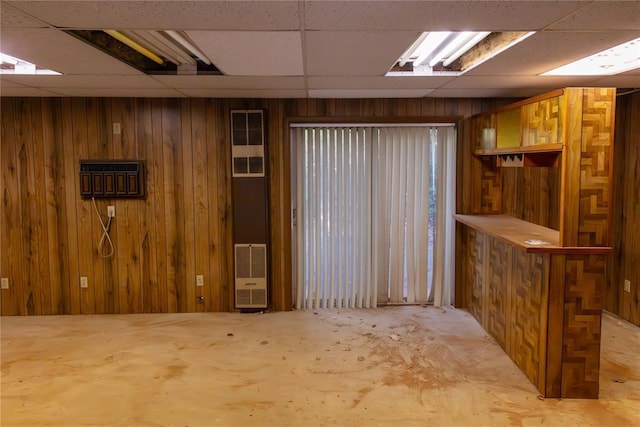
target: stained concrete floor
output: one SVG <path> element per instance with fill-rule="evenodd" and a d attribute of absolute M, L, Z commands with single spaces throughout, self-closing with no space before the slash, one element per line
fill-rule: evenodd
<path fill-rule="evenodd" d="M 609 315 L 604 315 L 600 400 L 543 399 L 500 348 L 465 311 L 427 307 L 396 307 L 371 310 L 338 310 L 253 314 L 175 314 L 9 317 L 1 318 L 1 426 L 342 426 L 640 426 L 640 329 Z"/>

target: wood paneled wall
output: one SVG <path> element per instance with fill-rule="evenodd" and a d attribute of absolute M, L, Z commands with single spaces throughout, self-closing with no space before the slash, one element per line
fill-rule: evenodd
<path fill-rule="evenodd" d="M 640 326 L 640 91 L 633 94 L 617 96 L 613 175 L 612 242 L 614 250 L 608 261 L 608 277 L 605 295 L 604 308 L 633 323 Z M 630 280 L 631 292 L 624 292 L 624 279 Z"/>
<path fill-rule="evenodd" d="M 232 219 L 229 123 L 229 109 L 262 108 L 266 110 L 269 151 L 270 280 L 269 305 L 276 310 L 286 310 L 292 307 L 289 143 L 287 118 L 358 118 L 465 117 L 506 104 L 512 100 L 423 98 L 419 99 L 333 100 L 159 99 L 105 98 L 2 98 L 0 181 L 2 197 L 0 207 L 0 276 L 9 278 L 9 290 L 0 290 L 0 303 L 2 315 L 224 311 L 233 310 Z M 97 207 L 105 219 L 107 205 L 116 205 L 116 218 L 110 230 L 116 252 L 112 258 L 102 258 L 96 247 L 103 231 L 90 201 L 79 198 L 79 159 L 141 159 L 146 162 L 146 200 L 97 201 Z M 204 288 L 195 287 L 195 275 L 204 275 Z M 89 288 L 80 289 L 80 276 L 87 276 Z M 112 123 L 121 123 L 121 134 L 113 134 Z M 196 296 L 204 296 L 204 304 L 196 304 Z M 459 158 L 459 168 L 470 158 Z M 459 134 L 466 139 L 464 123 Z"/>

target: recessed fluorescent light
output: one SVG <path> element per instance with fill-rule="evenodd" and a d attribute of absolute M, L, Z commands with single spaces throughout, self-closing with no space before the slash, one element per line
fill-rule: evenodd
<path fill-rule="evenodd" d="M 613 47 L 541 74 L 542 75 L 574 75 L 578 76 L 587 75 L 610 75 L 617 74 L 638 68 L 640 68 L 640 38 L 638 38 Z"/>
<path fill-rule="evenodd" d="M 29 75 L 60 75 L 61 73 L 51 70 L 38 68 L 35 64 L 29 62 L 0 52 L 0 74 Z"/>
<path fill-rule="evenodd" d="M 386 75 L 391 76 L 409 76 L 446 75 L 459 75 L 496 55 L 534 33 L 516 32 L 504 32 L 492 33 L 488 31 L 479 32 L 471 31 L 456 32 L 444 31 L 423 32 L 402 55 Z M 478 45 L 491 34 L 492 40 L 483 46 Z M 474 49 L 474 54 L 464 55 Z"/>
<path fill-rule="evenodd" d="M 438 49 L 443 42 L 451 33 L 449 32 L 429 32 L 420 44 L 416 48 L 413 53 L 408 56 L 416 58 L 412 61 L 414 66 L 422 65 L 430 56 L 436 49 Z"/>

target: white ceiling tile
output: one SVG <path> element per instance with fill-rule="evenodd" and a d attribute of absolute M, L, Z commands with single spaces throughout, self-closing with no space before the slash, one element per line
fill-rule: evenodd
<path fill-rule="evenodd" d="M 582 8 L 548 27 L 549 29 L 560 30 L 575 30 L 579 31 L 594 30 L 640 30 L 640 1 L 595 1 Z"/>
<path fill-rule="evenodd" d="M 45 88 L 93 88 L 100 89 L 104 88 L 163 89 L 167 89 L 167 86 L 160 82 L 153 79 L 149 76 L 145 75 L 120 75 L 118 76 L 108 75 L 16 75 L 11 79 L 27 86 L 35 86 Z"/>
<path fill-rule="evenodd" d="M 333 76 L 321 76 L 317 77 L 308 77 L 308 89 L 369 89 L 373 88 L 386 89 L 419 89 L 438 88 L 455 78 L 451 76 L 414 76 L 404 77 L 396 76 L 392 77 L 388 76 L 343 76 L 339 77 Z"/>
<path fill-rule="evenodd" d="M 2 52 L 29 61 L 41 67 L 67 74 L 114 75 L 139 75 L 143 73 L 135 69 L 66 33 L 53 29 L 33 29 L 1 28 Z"/>
<path fill-rule="evenodd" d="M 298 1 L 140 1 L 26 1 L 20 0 L 8 2 L 17 7 L 59 28 L 94 29 L 112 28 L 117 29 L 172 29 L 176 30 L 199 29 L 234 30 L 290 30 L 299 28 Z"/>
<path fill-rule="evenodd" d="M 428 95 L 432 92 L 432 89 L 321 89 L 319 90 L 309 90 L 309 97 L 314 98 L 413 98 L 424 97 Z"/>
<path fill-rule="evenodd" d="M 166 98 L 177 97 L 186 97 L 181 92 L 173 89 L 150 89 L 116 88 L 56 88 L 55 92 L 65 96 L 80 97 L 156 97 L 162 97 Z"/>
<path fill-rule="evenodd" d="M 580 86 L 585 85 L 593 80 L 593 76 L 534 76 L 520 75 L 514 76 L 506 75 L 484 76 L 468 76 L 464 75 L 458 77 L 443 85 L 442 89 L 515 89 L 524 87 L 531 88 L 546 88 L 551 89 L 566 86 Z"/>
<path fill-rule="evenodd" d="M 305 89 L 305 80 L 303 77 L 263 76 L 225 76 L 207 75 L 197 76 L 172 75 L 153 75 L 154 79 L 168 86 L 180 89 L 261 89 L 265 88 L 274 89 Z"/>
<path fill-rule="evenodd" d="M 216 98 L 306 98 L 307 94 L 305 90 L 301 89 L 217 89 L 208 89 L 181 89 L 180 91 L 189 97 Z"/>
<path fill-rule="evenodd" d="M 395 30 L 399 29 L 421 31 L 453 30 L 457 31 L 474 30 L 504 31 L 515 30 L 535 30 L 543 28 L 575 10 L 588 2 L 572 1 L 549 2 L 541 1 L 322 1 L 306 1 L 304 14 L 306 30 Z"/>
<path fill-rule="evenodd" d="M 0 8 L 0 27 L 9 28 L 13 27 L 22 28 L 37 28 L 48 27 L 45 23 L 39 20 L 38 20 L 17 8 L 7 2 L 3 2 Z"/>
<path fill-rule="evenodd" d="M 209 59 L 223 72 L 228 75 L 251 76 L 259 75 L 266 76 L 294 76 L 303 74 L 302 47 L 300 33 L 287 31 L 277 32 L 267 32 L 255 31 L 251 32 L 231 31 L 187 31 L 189 36 Z"/>
<path fill-rule="evenodd" d="M 640 75 L 624 75 L 620 74 L 622 75 L 607 76 L 595 79 L 591 82 L 589 86 L 615 87 L 622 88 L 636 88 L 640 87 Z"/>
<path fill-rule="evenodd" d="M 350 31 L 306 31 L 306 71 L 309 76 L 351 76 L 355 75 L 368 76 L 383 76 L 395 62 L 398 58 L 419 36 L 419 32 L 407 31 L 364 31 L 360 32 Z"/>
<path fill-rule="evenodd" d="M 2 85 L 0 88 L 0 96 L 5 97 L 53 97 L 64 96 L 61 94 L 50 91 L 44 90 L 39 88 L 25 87 L 10 87 Z"/>
<path fill-rule="evenodd" d="M 546 90 L 542 90 L 538 88 L 501 89 L 490 88 L 478 89 L 453 89 L 441 88 L 435 90 L 428 95 L 431 97 L 441 97 L 464 98 L 495 97 L 531 97 L 546 92 Z"/>
<path fill-rule="evenodd" d="M 0 88 L 16 88 L 25 87 L 25 85 L 19 83 L 11 80 L 11 78 L 15 76 L 5 75 L 1 75 L 0 78 Z"/>

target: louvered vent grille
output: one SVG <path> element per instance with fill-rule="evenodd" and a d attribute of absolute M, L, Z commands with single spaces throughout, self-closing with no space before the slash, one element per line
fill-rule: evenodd
<path fill-rule="evenodd" d="M 267 304 L 266 281 L 267 271 L 266 264 L 267 260 L 266 253 L 266 245 L 262 244 L 235 244 L 235 273 L 236 295 L 236 308 L 266 308 Z"/>

